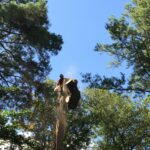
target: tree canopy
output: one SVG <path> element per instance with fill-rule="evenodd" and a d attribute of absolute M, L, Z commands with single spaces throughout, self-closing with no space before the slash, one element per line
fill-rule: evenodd
<path fill-rule="evenodd" d="M 101 52 L 99 53 L 105 52 L 109 54 L 114 57 L 114 61 L 110 63 L 113 67 L 117 67 L 123 63 L 121 62 L 126 62 L 128 67 L 132 67 L 133 69 L 130 79 L 125 79 L 125 75 L 124 77 L 122 73 L 122 77 L 120 80 L 115 78 L 116 77 L 110 78 L 105 77 L 103 78 L 98 75 L 93 78 L 93 82 L 92 82 L 91 78 L 92 78 L 90 74 L 87 74 L 84 81 L 93 83 L 96 82 L 98 83 L 98 81 L 100 86 L 102 89 L 102 87 L 110 89 L 114 89 L 123 90 L 139 92 L 150 92 L 150 88 L 149 84 L 150 80 L 150 45 L 149 47 L 150 40 L 149 35 L 150 29 L 149 31 L 150 18 L 149 20 L 150 12 L 150 1 L 148 0 L 132 0 L 131 4 L 126 5 L 126 12 L 119 18 L 111 17 L 106 25 L 106 29 L 110 34 L 112 40 L 112 44 L 104 44 L 98 43 L 95 48 L 96 51 Z M 129 85 L 125 87 L 124 85 Z"/>
<path fill-rule="evenodd" d="M 75 110 L 70 110 L 67 112 L 68 124 L 63 144 L 66 150 L 73 150 L 88 149 L 89 145 L 94 145 L 93 149 L 98 150 L 142 150 L 149 148 L 150 138 L 149 128 L 150 120 L 149 106 L 150 102 L 150 40 L 149 36 L 150 28 L 150 0 L 132 0 L 131 4 L 126 5 L 126 12 L 119 18 L 111 17 L 106 25 L 106 28 L 110 34 L 112 40 L 112 44 L 104 44 L 98 43 L 95 48 L 96 51 L 101 53 L 105 52 L 114 57 L 114 61 L 110 63 L 113 67 L 117 67 L 126 61 L 127 67 L 132 67 L 132 74 L 128 79 L 122 72 L 120 78 L 116 77 L 109 77 L 98 75 L 93 76 L 89 73 L 83 75 L 83 82 L 88 84 L 86 90 L 83 92 L 81 105 Z M 62 47 L 63 41 L 61 35 L 49 31 L 50 24 L 47 15 L 47 4 L 46 0 L 1 0 L 0 3 L 0 142 L 9 142 L 12 150 L 16 148 L 22 149 L 45 150 L 54 149 L 56 137 L 55 127 L 57 114 L 56 110 L 57 102 L 57 96 L 54 90 L 55 82 L 47 78 L 52 69 L 50 63 L 51 57 L 58 54 Z M 130 93 L 134 91 L 135 98 L 124 92 Z M 29 133 L 32 135 L 27 137 L 23 134 Z M 141 98 L 139 94 L 143 94 Z"/>
<path fill-rule="evenodd" d="M 97 139 L 98 145 L 99 145 L 97 149 L 102 150 L 118 150 L 125 149 L 123 150 L 131 149 L 129 150 L 138 149 L 143 149 L 147 147 L 149 143 L 149 125 L 150 121 L 149 110 L 150 96 L 145 99 L 140 101 L 141 102 L 136 102 L 132 101 L 129 97 L 123 97 L 115 93 L 111 93 L 105 90 L 95 89 L 88 89 L 85 93 L 86 98 L 88 102 L 90 117 L 88 117 L 92 119 L 94 134 L 95 132 L 95 137 L 100 137 L 98 141 Z"/>
<path fill-rule="evenodd" d="M 116 77 L 110 77 L 102 76 L 98 74 L 93 76 L 89 73 L 83 75 L 83 82 L 88 84 L 88 88 L 89 88 L 86 92 L 85 96 L 89 103 L 89 113 L 91 114 L 91 118 L 93 118 L 93 129 L 95 133 L 95 137 L 98 138 L 98 144 L 97 149 L 101 150 L 105 150 L 112 149 L 110 150 L 131 149 L 141 149 L 143 150 L 149 148 L 149 127 L 150 121 L 149 110 L 150 98 L 149 100 L 150 88 L 150 47 L 149 28 L 150 20 L 149 18 L 150 14 L 150 0 L 132 0 L 132 2 L 125 7 L 126 11 L 120 18 L 111 17 L 106 24 L 106 31 L 107 29 L 112 39 L 112 43 L 104 44 L 98 43 L 95 48 L 95 51 L 102 53 L 104 52 L 114 57 L 114 61 L 110 63 L 112 67 L 116 67 L 120 66 L 124 62 L 126 62 L 128 68 L 132 68 L 132 73 L 128 79 L 122 72 L 120 78 Z M 134 93 L 134 97 L 133 97 L 128 93 Z"/>
<path fill-rule="evenodd" d="M 32 121 L 30 117 L 34 112 L 37 101 L 41 100 L 40 101 L 40 105 L 46 103 L 45 99 L 45 95 L 51 97 L 48 103 L 52 102 L 54 97 L 47 92 L 48 90 L 53 91 L 52 87 L 47 85 L 45 82 L 46 79 L 51 70 L 50 59 L 52 55 L 57 55 L 61 48 L 63 41 L 61 36 L 56 34 L 49 31 L 50 24 L 48 20 L 47 13 L 47 4 L 45 0 L 31 1 L 33 0 L 22 0 L 18 1 L 14 0 L 2 0 L 0 3 L 0 108 L 1 106 L 0 117 L 7 121 L 2 121 L 1 127 L 2 127 L 0 132 L 3 133 L 3 131 L 12 131 L 13 134 L 8 134 L 6 139 L 2 133 L 0 138 L 5 139 L 12 141 L 14 135 L 19 138 L 17 131 L 22 129 L 26 132 L 31 130 L 29 130 L 29 125 L 31 125 Z M 12 125 L 7 126 L 7 122 L 11 122 Z M 17 140 L 12 143 L 15 144 L 19 144 Z M 10 126 L 12 130 L 9 130 Z M 36 109 L 36 113 L 38 112 Z M 35 115 L 35 119 L 37 119 Z M 36 127 L 35 132 L 36 134 Z M 40 111 L 39 114 L 40 117 Z M 32 144 L 33 147 L 33 141 Z"/>

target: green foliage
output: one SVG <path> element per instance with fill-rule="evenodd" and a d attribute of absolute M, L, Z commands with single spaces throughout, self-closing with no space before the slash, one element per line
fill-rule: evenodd
<path fill-rule="evenodd" d="M 61 50 L 61 46 L 63 42 L 61 36 L 54 33 L 49 32 L 49 23 L 47 15 L 47 4 L 45 0 L 1 0 L 0 3 L 0 106 L 3 113 L 7 119 L 4 123 L 0 125 L 1 131 L 1 135 L 0 139 L 8 140 L 16 145 L 21 146 L 25 143 L 31 147 L 31 149 L 41 149 L 44 139 L 51 141 L 46 137 L 48 137 L 47 133 L 44 135 L 44 132 L 47 132 L 49 128 L 52 130 L 54 119 L 52 122 L 54 108 L 54 104 L 55 95 L 53 91 L 54 82 L 53 84 L 52 81 L 45 81 L 47 76 L 51 70 L 50 61 L 51 56 L 57 54 Z M 24 136 L 19 136 L 17 131 L 20 130 L 25 133 L 29 131 L 35 135 L 29 140 L 24 139 Z M 8 130 L 7 122 L 10 122 L 9 127 L 12 130 Z M 14 143 L 15 136 L 17 139 Z M 8 136 L 6 139 L 4 135 Z M 44 138 L 40 136 L 44 136 Z"/>
<path fill-rule="evenodd" d="M 9 149 L 14 150 L 15 148 L 24 149 L 24 147 L 27 147 L 31 149 L 40 150 L 39 144 L 34 139 L 30 138 L 26 138 L 23 136 L 18 134 L 17 129 L 19 130 L 20 128 L 15 124 L 8 123 L 10 118 L 8 117 L 10 116 L 19 115 L 13 111 L 8 112 L 4 112 L 0 111 L 0 140 L 4 140 L 2 141 L 2 145 L 4 143 L 8 143 L 6 144 L 10 143 L 10 147 L 8 146 Z"/>
<path fill-rule="evenodd" d="M 46 2 L 42 0 L 35 3 L 31 2 L 24 3 L 20 3 L 15 1 L 7 2 L 0 3 L 0 63 L 0 86 L 4 89 L 9 86 L 10 87 L 16 87 L 20 89 L 15 96 L 8 93 L 7 100 L 5 98 L 5 106 L 10 107 L 16 105 L 19 110 L 22 105 L 30 106 L 30 102 L 32 99 L 32 92 L 37 90 L 42 89 L 42 83 L 45 79 L 51 69 L 50 64 L 50 58 L 51 54 L 57 54 L 61 47 L 62 41 L 61 37 L 49 32 L 48 29 L 48 24 L 47 13 Z M 0 99 L 4 100 L 5 96 Z"/>
<path fill-rule="evenodd" d="M 143 0 L 141 1 L 137 0 L 133 0 L 132 3 L 126 6 L 126 13 L 122 15 L 122 17 L 118 19 L 114 18 L 116 17 L 111 17 L 106 25 L 106 28 L 110 34 L 113 41 L 113 43 L 111 44 L 97 44 L 95 51 L 105 52 L 113 56 L 114 56 L 115 60 L 114 59 L 114 64 L 120 65 L 123 61 L 126 61 L 128 66 L 133 68 L 133 72 L 129 81 L 129 86 L 134 89 L 139 88 L 143 90 L 147 90 L 150 91 L 150 79 L 150 46 L 150 40 L 149 36 L 150 28 L 149 26 L 150 22 L 149 15 L 150 17 L 150 1 L 148 0 Z"/>
<path fill-rule="evenodd" d="M 116 92 L 121 93 L 125 91 L 132 91 L 132 89 L 130 88 L 126 89 L 128 88 L 124 88 L 124 86 L 126 83 L 125 75 L 121 73 L 121 77 L 120 79 L 116 77 L 112 77 L 110 78 L 103 76 L 102 78 L 101 76 L 97 74 L 93 77 L 92 77 L 91 73 L 87 73 L 87 74 L 82 75 L 83 79 L 82 82 L 87 83 L 88 83 L 88 87 L 91 88 L 96 88 L 108 90 L 112 90 Z M 133 89 L 139 91 L 139 90 L 143 90 L 141 89 Z"/>
<path fill-rule="evenodd" d="M 46 2 L 42 0 L 36 3 L 28 2 L 30 3 L 23 4 L 19 4 L 13 1 L 8 4 L 4 4 L 0 5 L 0 16 L 1 16 L 0 20 L 3 27 L 2 31 L 6 31 L 4 32 L 7 33 L 7 28 L 12 28 L 12 33 L 10 30 L 10 33 L 15 34 L 18 30 L 21 36 L 19 37 L 18 35 L 14 35 L 11 37 L 11 41 L 7 41 L 4 37 L 2 38 L 3 42 L 19 42 L 25 44 L 29 44 L 34 47 L 43 49 L 47 49 L 52 52 L 57 54 L 58 50 L 62 49 L 61 48 L 60 46 L 62 42 L 61 37 L 54 34 L 50 33 L 47 31 L 48 27 L 47 13 Z M 17 30 L 15 33 L 14 30 Z"/>
<path fill-rule="evenodd" d="M 32 105 L 32 111 L 26 115 L 26 117 L 28 121 L 28 123 L 22 123 L 20 119 L 20 122 L 25 129 L 33 133 L 33 137 L 37 142 L 38 140 L 39 146 L 42 148 L 40 149 L 48 150 L 53 148 L 54 146 L 55 138 L 55 134 L 56 108 L 56 102 L 57 96 L 56 98 L 56 93 L 54 93 L 54 82 L 50 80 L 47 80 L 44 86 L 44 88 L 42 92 L 38 92 L 36 97 Z"/>
<path fill-rule="evenodd" d="M 91 116 L 93 124 L 93 128 L 96 138 L 100 136 L 100 140 L 98 140 L 99 148 L 97 149 L 106 150 L 119 150 L 123 149 L 125 150 L 130 149 L 130 150 L 142 148 L 143 149 L 148 145 L 150 141 L 149 140 L 150 133 L 149 132 L 150 117 L 149 106 L 150 100 L 148 96 L 147 99 L 146 99 L 140 102 L 135 102 L 131 101 L 128 97 L 122 97 L 114 93 L 107 92 L 106 90 L 92 89 L 88 89 L 85 94 L 86 98 L 89 102 L 89 112 Z"/>
<path fill-rule="evenodd" d="M 68 113 L 68 123 L 67 132 L 65 136 L 64 144 L 65 148 L 63 149 L 68 150 L 73 150 L 86 149 L 89 145 L 91 141 L 91 138 L 93 134 L 92 128 L 92 124 L 93 124 L 91 119 L 88 113 L 88 110 L 86 101 L 85 101 L 81 104 L 81 108 L 77 108 L 77 109 Z"/>
<path fill-rule="evenodd" d="M 21 147 L 22 150 L 24 145 L 26 145 L 31 149 L 37 150 L 44 149 L 52 149 L 54 145 L 55 139 L 55 121 L 56 113 L 55 115 L 56 103 L 56 92 L 55 94 L 53 90 L 54 88 L 54 82 L 50 80 L 47 80 L 42 87 L 42 89 L 38 89 L 37 93 L 35 93 L 32 103 L 30 102 L 31 107 L 30 108 L 30 109 L 25 108 L 20 110 L 20 108 L 18 111 L 13 108 L 8 110 L 4 110 L 1 112 L 1 116 L 0 120 L 3 122 L 0 125 L 1 130 L 0 132 L 1 134 L 0 139 L 7 140 L 16 147 L 17 146 Z M 26 138 L 22 135 L 28 133 L 28 132 L 32 135 L 28 138 Z M 21 133 L 21 135 L 19 134 L 17 133 Z"/>
<path fill-rule="evenodd" d="M 88 89 L 85 94 L 86 99 L 89 101 L 89 112 L 91 116 L 93 124 L 93 129 L 95 133 L 95 137 L 97 140 L 99 145 L 98 150 L 143 150 L 149 147 L 150 140 L 149 142 L 150 132 L 149 134 L 150 114 L 149 110 L 150 98 L 149 96 L 150 90 L 150 37 L 149 39 L 150 25 L 149 27 L 150 21 L 149 17 L 150 15 L 150 0 L 133 0 L 130 4 L 126 6 L 126 13 L 124 14 L 118 19 L 114 17 L 111 17 L 106 25 L 106 28 L 110 34 L 112 40 L 112 44 L 97 44 L 95 50 L 101 53 L 105 52 L 109 54 L 114 57 L 114 61 L 111 64 L 112 66 L 117 67 L 125 61 L 128 67 L 133 68 L 132 74 L 128 80 L 122 73 L 121 78 L 113 77 L 109 78 L 104 76 L 96 75 L 94 77 L 89 73 L 83 75 L 83 82 L 88 83 L 88 87 L 94 89 Z M 127 95 L 123 92 L 134 92 L 135 97 L 131 100 Z M 139 94 L 141 94 L 144 98 L 142 99 Z M 116 93 L 112 93 L 115 91 Z"/>

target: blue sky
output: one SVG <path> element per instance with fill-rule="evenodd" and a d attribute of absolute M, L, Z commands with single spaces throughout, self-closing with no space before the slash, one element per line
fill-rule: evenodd
<path fill-rule="evenodd" d="M 67 77 L 75 78 L 79 80 L 79 86 L 81 89 L 84 85 L 81 82 L 81 73 L 91 72 L 93 75 L 97 73 L 101 75 L 112 76 L 119 76 L 121 71 L 128 75 L 131 71 L 127 69 L 125 65 L 117 69 L 113 69 L 108 67 L 108 62 L 112 60 L 112 58 L 106 54 L 101 55 L 97 52 L 94 51 L 94 48 L 97 43 L 106 43 L 111 42 L 110 36 L 106 30 L 105 25 L 109 17 L 113 15 L 119 17 L 124 11 L 124 5 L 130 2 L 130 0 L 71 0 L 48 0 L 48 16 L 51 24 L 50 31 L 62 35 L 64 42 L 61 52 L 56 56 L 51 57 L 51 64 L 53 69 L 50 74 L 50 78 L 54 80 L 58 79 L 60 73 L 63 73 Z"/>

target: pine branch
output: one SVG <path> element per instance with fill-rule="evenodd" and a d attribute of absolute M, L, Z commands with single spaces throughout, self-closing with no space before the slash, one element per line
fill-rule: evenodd
<path fill-rule="evenodd" d="M 12 42 L 8 41 L 5 41 L 1 40 L 0 43 L 4 44 L 2 43 L 9 44 L 17 44 L 22 45 L 27 43 L 19 42 L 14 42 L 10 41 Z"/>
<path fill-rule="evenodd" d="M 137 88 L 133 89 L 135 88 L 121 88 L 109 87 L 111 88 L 107 87 L 109 88 L 105 87 L 96 87 L 99 89 L 106 90 L 110 90 L 123 91 L 132 91 L 137 92 L 150 93 L 150 90 L 140 89 L 141 88 L 135 89 Z"/>

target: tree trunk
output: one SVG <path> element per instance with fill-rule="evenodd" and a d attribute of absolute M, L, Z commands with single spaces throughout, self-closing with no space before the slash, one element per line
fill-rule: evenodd
<path fill-rule="evenodd" d="M 63 145 L 64 136 L 66 131 L 67 125 L 67 119 L 66 112 L 67 108 L 66 110 L 65 96 L 60 96 L 59 100 L 58 98 L 59 102 L 59 105 L 57 107 L 57 111 L 56 126 L 56 137 L 55 150 L 64 150 Z"/>

